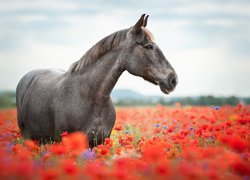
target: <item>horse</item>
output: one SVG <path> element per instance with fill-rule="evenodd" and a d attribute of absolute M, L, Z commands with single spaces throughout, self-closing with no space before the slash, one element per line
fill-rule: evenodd
<path fill-rule="evenodd" d="M 110 136 L 116 117 L 115 110 L 110 95 L 118 79 L 125 70 L 133 75 L 141 77 L 150 82 L 159 86 L 163 93 L 168 94 L 174 90 L 178 81 L 177 74 L 155 42 L 152 34 L 146 27 L 149 15 L 143 14 L 139 19 L 134 26 L 115 32 L 99 41 L 91 48 L 77 61 L 73 63 L 67 71 L 48 69 L 39 69 L 31 71 L 22 77 L 17 86 L 16 91 L 17 115 L 18 123 L 22 136 L 43 143 L 57 141 L 61 140 L 61 133 L 65 132 L 72 133 L 70 132 L 80 131 L 86 134 L 89 142 L 89 146 L 93 147 L 103 143 L 104 139 Z"/>

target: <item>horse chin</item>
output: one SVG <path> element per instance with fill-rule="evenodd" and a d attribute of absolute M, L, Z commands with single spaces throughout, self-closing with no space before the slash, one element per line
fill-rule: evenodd
<path fill-rule="evenodd" d="M 165 94 L 170 94 L 170 91 L 169 91 L 165 88 L 162 86 L 160 86 L 161 91 Z"/>
<path fill-rule="evenodd" d="M 170 91 L 171 93 L 174 89 L 169 88 L 167 84 L 160 82 L 159 84 L 161 91 L 165 94 L 170 94 Z"/>

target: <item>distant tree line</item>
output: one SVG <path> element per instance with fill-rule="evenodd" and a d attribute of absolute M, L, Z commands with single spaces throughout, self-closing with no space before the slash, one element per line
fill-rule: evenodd
<path fill-rule="evenodd" d="M 153 105 L 159 104 L 171 106 L 177 104 L 175 103 L 179 103 L 183 105 L 192 105 L 209 106 L 213 105 L 218 106 L 226 105 L 230 105 L 234 106 L 240 103 L 249 104 L 250 104 L 250 97 L 246 98 L 239 98 L 235 96 L 225 97 L 204 96 L 198 96 L 200 97 L 184 97 L 174 98 L 170 99 L 160 98 L 156 100 L 155 99 L 149 100 L 150 99 L 145 100 L 141 99 L 142 100 L 135 100 L 131 99 L 123 100 L 119 100 L 115 102 L 115 105 L 120 106 L 131 106 L 135 105 L 142 106 L 150 105 L 155 106 Z"/>
<path fill-rule="evenodd" d="M 163 98 L 157 98 L 137 99 L 123 99 L 114 101 L 115 106 L 153 106 L 157 104 L 159 104 L 171 106 L 176 104 L 177 102 L 183 105 L 194 105 L 209 106 L 213 105 L 217 106 L 226 105 L 231 105 L 233 106 L 239 104 L 239 103 L 250 104 L 250 97 L 244 98 L 240 98 L 235 96 L 225 97 L 204 96 L 200 96 L 196 97 L 187 97 L 171 98 L 167 99 Z M 0 92 L 0 108 L 10 108 L 15 107 L 16 104 L 15 99 L 15 92 Z"/>
<path fill-rule="evenodd" d="M 3 91 L 5 92 L 0 92 L 0 108 L 10 108 L 15 107 L 16 103 L 15 96 L 15 92 L 9 91 Z"/>
<path fill-rule="evenodd" d="M 176 103 L 176 102 L 180 102 L 183 105 L 197 105 L 206 106 L 215 105 L 219 106 L 224 105 L 231 105 L 233 106 L 238 104 L 243 101 L 239 98 L 234 96 L 227 97 L 223 97 L 205 96 L 200 96 L 195 98 L 189 97 L 178 98 L 168 101 L 170 102 L 163 102 L 163 104 L 170 105 L 172 105 Z M 248 102 L 249 100 L 250 98 L 248 98 Z"/>

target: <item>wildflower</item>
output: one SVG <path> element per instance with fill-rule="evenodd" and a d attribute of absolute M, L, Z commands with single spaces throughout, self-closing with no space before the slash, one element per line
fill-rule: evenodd
<path fill-rule="evenodd" d="M 243 161 L 244 160 L 236 160 L 238 161 L 234 161 L 230 166 L 232 170 L 238 174 L 246 176 L 250 176 L 250 167 L 248 163 Z"/>
<path fill-rule="evenodd" d="M 30 140 L 25 140 L 25 143 L 26 147 L 30 148 L 31 150 L 38 151 L 39 149 L 39 148 L 35 143 L 34 141 Z"/>
<path fill-rule="evenodd" d="M 61 133 L 61 137 L 64 137 L 68 135 L 68 133 L 69 132 L 65 131 Z"/>
<path fill-rule="evenodd" d="M 181 130 L 180 134 L 184 136 L 186 136 L 188 133 L 189 132 L 185 130 Z"/>
<path fill-rule="evenodd" d="M 228 135 L 232 135 L 234 132 L 232 128 L 227 128 L 226 131 L 227 136 Z"/>
<path fill-rule="evenodd" d="M 130 134 L 130 132 L 131 131 L 127 130 L 126 129 L 125 134 Z"/>
<path fill-rule="evenodd" d="M 62 141 L 64 146 L 70 151 L 73 151 L 79 154 L 80 153 L 84 150 L 88 148 L 88 141 L 86 135 L 85 135 L 81 132 L 76 132 L 72 133 L 64 137 L 63 137 Z"/>
<path fill-rule="evenodd" d="M 129 144 L 125 145 L 125 148 L 129 150 L 132 149 L 134 149 L 134 145 L 132 144 Z"/>
<path fill-rule="evenodd" d="M 129 134 L 130 135 L 128 135 L 124 137 L 120 137 L 119 142 L 120 144 L 124 146 L 127 145 L 131 144 L 134 140 L 134 136 Z"/>
<path fill-rule="evenodd" d="M 211 107 L 215 110 L 219 110 L 220 108 L 220 106 L 213 106 Z"/>
<path fill-rule="evenodd" d="M 244 152 L 246 150 L 248 146 L 247 146 L 246 142 L 243 141 L 240 137 L 236 136 L 220 136 L 219 139 L 221 142 L 227 145 L 232 149 L 239 152 Z"/>
<path fill-rule="evenodd" d="M 160 124 L 156 124 L 155 127 L 158 128 L 160 127 Z"/>
<path fill-rule="evenodd" d="M 73 175 L 75 175 L 77 173 L 77 169 L 76 165 L 72 160 L 68 159 L 66 160 L 64 160 L 61 162 L 61 166 L 63 170 L 66 174 Z"/>
<path fill-rule="evenodd" d="M 136 160 L 130 157 L 122 157 L 117 159 L 116 159 L 114 163 L 113 169 L 114 169 L 113 173 L 115 178 L 118 179 L 138 179 L 132 176 L 135 171 L 136 167 Z"/>
<path fill-rule="evenodd" d="M 58 143 L 54 144 L 52 144 L 50 148 L 50 151 L 55 154 L 57 155 L 61 155 L 65 153 L 66 152 L 66 148 L 60 144 Z"/>
<path fill-rule="evenodd" d="M 202 135 L 204 138 L 212 138 L 213 137 L 211 133 L 212 132 L 203 132 Z"/>
<path fill-rule="evenodd" d="M 42 179 L 45 180 L 49 180 L 58 179 L 59 175 L 59 173 L 57 169 L 55 168 L 50 168 L 48 169 L 44 169 L 41 173 Z"/>
<path fill-rule="evenodd" d="M 210 179 L 219 179 L 219 172 L 218 172 L 214 169 L 209 169 L 207 173 L 207 175 L 209 178 Z"/>
<path fill-rule="evenodd" d="M 122 130 L 122 126 L 121 125 L 119 126 L 115 126 L 114 130 L 115 129 L 117 131 L 118 131 Z"/>
<path fill-rule="evenodd" d="M 156 165 L 155 170 L 156 173 L 161 176 L 167 176 L 169 173 L 169 165 L 167 164 L 169 164 L 168 160 L 165 160 L 161 161 Z"/>
<path fill-rule="evenodd" d="M 231 137 L 231 138 L 229 142 L 230 147 L 235 150 L 239 152 L 242 152 L 246 150 L 247 149 L 247 145 L 241 138 L 237 137 Z"/>
<path fill-rule="evenodd" d="M 109 138 L 105 138 L 105 140 L 104 144 L 107 148 L 111 148 L 113 144 L 112 140 Z"/>
<path fill-rule="evenodd" d="M 248 116 L 239 117 L 237 120 L 238 123 L 242 125 L 247 125 L 245 124 L 250 123 L 250 115 Z"/>
<path fill-rule="evenodd" d="M 45 152 L 43 153 L 42 154 L 42 158 L 44 161 L 50 158 L 51 157 L 51 153 Z"/>
<path fill-rule="evenodd" d="M 166 126 L 163 126 L 164 131 L 165 130 L 169 127 L 165 125 Z"/>
<path fill-rule="evenodd" d="M 102 145 L 99 145 L 97 148 L 98 155 L 99 154 L 103 156 L 108 156 L 109 154 L 109 150 L 106 146 Z"/>
<path fill-rule="evenodd" d="M 192 131 L 195 129 L 192 127 L 190 127 L 189 130 Z"/>
<path fill-rule="evenodd" d="M 86 173 L 90 178 L 87 179 L 111 179 L 109 178 L 108 177 L 109 173 L 108 173 L 107 169 L 103 164 L 101 161 L 91 161 L 87 163 L 85 169 L 85 173 L 86 171 L 85 175 Z"/>
<path fill-rule="evenodd" d="M 147 145 L 143 148 L 142 153 L 142 158 L 147 162 L 153 162 L 161 160 L 159 159 L 164 159 L 164 157 L 167 157 L 167 152 L 165 151 L 166 145 L 164 142 L 156 142 L 158 141 L 154 142 L 154 144 L 145 144 Z"/>
<path fill-rule="evenodd" d="M 230 106 L 220 107 L 219 112 L 209 107 L 184 107 L 180 109 L 168 108 L 161 106 L 155 109 L 120 109 L 117 116 L 117 120 L 110 138 L 105 139 L 104 144 L 96 147 L 91 150 L 87 148 L 88 141 L 82 137 L 87 137 L 81 133 L 69 134 L 66 132 L 61 133 L 62 143 L 49 144 L 40 146 L 34 141 L 19 138 L 20 132 L 17 127 L 15 111 L 7 111 L 10 113 L 4 114 L 0 109 L 0 179 L 30 179 L 34 178 L 46 180 L 59 179 L 138 179 L 240 179 L 250 177 L 249 160 L 249 136 L 250 106 L 245 105 L 239 108 Z M 155 129 L 159 130 L 160 134 L 154 134 Z M 86 142 L 85 146 L 82 142 Z"/>
<path fill-rule="evenodd" d="M 155 128 L 154 131 L 155 135 L 156 134 L 160 133 L 161 129 L 159 128 Z"/>
<path fill-rule="evenodd" d="M 32 161 L 18 161 L 13 164 L 12 175 L 15 175 L 21 179 L 31 179 L 31 178 L 33 174 L 33 166 Z"/>
<path fill-rule="evenodd" d="M 128 171 L 126 169 L 118 168 L 116 168 L 113 173 L 113 175 L 115 178 L 116 179 L 132 179 L 130 178 L 129 178 L 131 171 L 129 174 Z"/>
<path fill-rule="evenodd" d="M 206 130 L 208 127 L 208 125 L 206 124 L 202 124 L 201 128 L 204 130 Z"/>
<path fill-rule="evenodd" d="M 117 148 L 116 150 L 116 154 L 119 155 L 121 155 L 121 153 L 123 149 L 124 148 Z"/>
<path fill-rule="evenodd" d="M 117 133 L 117 131 L 116 130 L 112 130 L 111 132 L 111 136 L 115 136 Z"/>
<path fill-rule="evenodd" d="M 170 133 L 172 133 L 174 131 L 175 127 L 174 126 L 170 126 L 172 127 L 169 127 L 167 131 Z"/>
<path fill-rule="evenodd" d="M 12 150 L 14 153 L 18 153 L 19 150 L 23 148 L 22 147 L 20 144 L 16 144 L 12 146 Z"/>
<path fill-rule="evenodd" d="M 179 171 L 182 176 L 186 177 L 186 179 L 201 179 L 200 175 L 201 175 L 200 169 L 199 169 L 195 166 L 192 164 L 185 162 L 184 162 L 180 164 L 179 167 Z"/>
<path fill-rule="evenodd" d="M 175 152 L 174 148 L 169 148 L 168 154 L 168 158 L 171 159 L 173 159 L 175 156 Z"/>
<path fill-rule="evenodd" d="M 7 146 L 7 151 L 10 152 L 12 151 L 14 144 L 12 143 L 7 143 L 6 148 Z"/>
<path fill-rule="evenodd" d="M 82 158 L 85 160 L 91 160 L 95 159 L 95 153 L 89 149 L 89 150 L 84 151 L 82 154 Z"/>
<path fill-rule="evenodd" d="M 240 103 L 235 107 L 240 110 L 241 109 L 244 107 L 244 104 Z"/>

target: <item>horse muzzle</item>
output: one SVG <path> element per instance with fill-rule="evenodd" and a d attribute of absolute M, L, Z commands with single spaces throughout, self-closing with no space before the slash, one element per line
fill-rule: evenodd
<path fill-rule="evenodd" d="M 160 88 L 163 93 L 168 94 L 173 91 L 174 91 L 175 88 L 178 83 L 178 78 L 176 74 L 174 73 L 173 73 L 169 75 L 168 78 L 165 79 L 159 82 L 159 84 Z"/>

